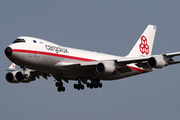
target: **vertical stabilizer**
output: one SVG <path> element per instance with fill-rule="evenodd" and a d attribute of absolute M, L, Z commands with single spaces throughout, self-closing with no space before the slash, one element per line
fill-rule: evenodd
<path fill-rule="evenodd" d="M 128 57 L 137 57 L 142 56 L 151 55 L 153 46 L 154 40 L 156 29 L 157 27 L 153 25 L 148 25 L 144 32 L 143 33 L 140 37 L 135 45 L 127 56 Z"/>

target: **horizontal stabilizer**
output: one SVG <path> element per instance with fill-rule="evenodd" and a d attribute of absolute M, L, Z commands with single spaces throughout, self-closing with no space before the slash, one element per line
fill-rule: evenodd
<path fill-rule="evenodd" d="M 14 68 L 17 66 L 16 65 L 15 63 L 12 63 L 8 69 L 5 70 L 8 71 L 16 71 L 18 69 Z"/>

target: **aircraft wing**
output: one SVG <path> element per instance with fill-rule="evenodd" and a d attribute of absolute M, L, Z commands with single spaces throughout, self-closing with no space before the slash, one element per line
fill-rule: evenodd
<path fill-rule="evenodd" d="M 80 67 L 96 66 L 99 63 L 109 61 L 114 61 L 123 65 L 134 63 L 143 63 L 148 61 L 150 59 L 148 58 L 162 56 L 167 60 L 165 61 L 169 64 L 167 65 L 173 64 L 180 63 L 180 61 L 174 61 L 172 58 L 176 56 L 179 56 L 180 54 L 180 52 L 175 52 L 173 53 L 169 53 L 156 55 L 152 55 L 139 57 L 122 57 L 119 59 L 111 59 L 107 60 L 95 61 L 86 62 L 82 61 L 75 63 L 64 63 L 60 62 L 55 65 L 57 67 L 66 68 L 71 67 L 75 67 L 80 66 L 78 67 L 82 66 Z"/>
<path fill-rule="evenodd" d="M 56 68 L 62 70 L 62 71 L 65 70 L 69 72 L 70 73 L 81 73 L 81 77 L 82 75 L 91 77 L 92 75 L 96 74 L 96 66 L 100 63 L 105 63 L 109 64 L 109 62 L 114 61 L 116 63 L 118 63 L 118 66 L 116 66 L 117 69 L 121 71 L 130 71 L 132 70 L 125 66 L 128 64 L 132 64 L 133 63 L 137 65 L 139 67 L 147 68 L 148 66 L 147 64 L 149 59 L 153 57 L 154 58 L 162 59 L 166 63 L 161 67 L 154 67 L 157 68 L 161 68 L 165 66 L 175 64 L 180 63 L 180 61 L 174 61 L 172 58 L 176 56 L 180 55 L 180 52 L 176 52 L 172 53 L 162 54 L 157 55 L 153 55 L 138 57 L 122 57 L 118 59 L 112 59 L 100 61 L 88 61 L 90 62 L 79 61 L 76 63 L 72 63 L 60 62 L 55 65 Z"/>
<path fill-rule="evenodd" d="M 171 59 L 168 63 L 168 65 L 171 65 L 180 63 L 180 61 L 174 61 L 172 58 L 180 55 L 180 52 L 173 52 L 175 53 L 171 53 L 163 54 L 163 56 L 168 57 Z"/>
<path fill-rule="evenodd" d="M 172 58 L 180 55 L 180 52 L 172 52 L 174 53 L 170 53 L 155 55 L 151 55 L 139 57 L 123 57 L 119 59 L 115 60 L 111 59 L 113 60 L 98 61 L 84 62 L 79 63 L 79 65 L 84 66 L 94 66 L 101 62 L 112 61 L 114 61 L 121 64 L 122 65 L 124 65 L 134 63 L 144 63 L 148 62 L 149 58 L 154 57 L 154 58 L 158 57 L 162 57 L 167 63 L 167 65 L 176 64 L 180 63 L 180 60 L 178 61 L 173 60 Z"/>
<path fill-rule="evenodd" d="M 167 65 L 175 64 L 180 63 L 180 61 L 174 61 L 172 58 L 180 55 L 180 52 L 172 52 L 174 53 L 170 53 L 155 55 L 153 55 L 141 57 L 125 57 L 117 60 L 118 63 L 126 64 L 137 63 L 147 62 L 149 59 L 149 58 L 154 57 L 155 58 L 159 56 L 162 56 L 163 58 L 167 63 Z"/>
<path fill-rule="evenodd" d="M 172 57 L 180 55 L 180 52 L 172 52 L 174 53 L 169 53 L 165 54 L 165 56 Z"/>

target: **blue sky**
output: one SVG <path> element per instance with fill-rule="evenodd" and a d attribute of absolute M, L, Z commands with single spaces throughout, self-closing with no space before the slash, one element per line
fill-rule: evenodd
<path fill-rule="evenodd" d="M 46 80 L 42 78 L 28 84 L 11 84 L 5 81 L 6 69 L 11 63 L 4 54 L 4 49 L 10 44 L 19 36 L 25 35 L 44 39 L 58 44 L 64 46 L 88 50 L 123 56 L 127 55 L 149 23 L 157 26 L 156 36 L 152 54 L 156 54 L 180 51 L 180 42 L 179 38 L 180 28 L 180 17 L 179 13 L 180 9 L 180 2 L 175 0 L 167 1 L 160 1 L 154 0 L 148 1 L 138 0 L 134 1 L 126 0 L 93 0 L 89 1 L 85 0 L 68 0 L 64 1 L 56 0 L 51 1 L 43 0 L 34 1 L 36 0 L 27 1 L 19 0 L 11 1 L 0 0 L 0 32 L 1 38 L 0 51 L 1 59 L 0 104 L 0 119 L 4 120 L 15 119 L 24 119 L 28 120 L 41 119 L 47 120 L 52 119 L 84 119 L 88 120 L 97 119 L 109 120 L 110 119 L 117 120 L 121 119 L 126 120 L 145 120 L 159 119 L 168 120 L 170 119 L 175 120 L 180 119 L 180 96 L 179 65 L 174 65 L 166 67 L 162 69 L 156 69 L 154 72 L 114 81 L 103 81 L 103 88 L 94 90 L 86 89 L 82 91 L 74 90 L 73 85 L 75 82 L 73 81 L 68 84 L 65 83 L 66 93 L 58 93 L 54 84 L 54 79 L 50 78 Z"/>

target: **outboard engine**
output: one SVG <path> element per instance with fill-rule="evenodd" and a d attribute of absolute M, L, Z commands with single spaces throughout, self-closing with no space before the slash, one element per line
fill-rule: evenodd
<path fill-rule="evenodd" d="M 167 66 L 167 63 L 164 57 L 165 56 L 160 55 L 158 56 L 149 58 L 148 62 L 148 66 L 154 68 L 163 68 L 166 64 Z"/>

